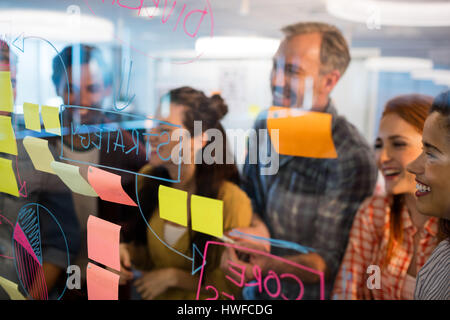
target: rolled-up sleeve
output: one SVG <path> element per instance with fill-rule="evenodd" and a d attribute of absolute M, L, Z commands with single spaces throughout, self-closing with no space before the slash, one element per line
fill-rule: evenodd
<path fill-rule="evenodd" d="M 380 240 L 375 229 L 375 224 L 373 220 L 373 210 L 370 205 L 371 198 L 368 198 L 363 204 L 356 215 L 352 226 L 346 251 L 334 285 L 333 295 L 336 299 L 355 300 L 359 300 L 364 299 L 364 288 L 365 272 L 370 263 L 374 248 Z"/>

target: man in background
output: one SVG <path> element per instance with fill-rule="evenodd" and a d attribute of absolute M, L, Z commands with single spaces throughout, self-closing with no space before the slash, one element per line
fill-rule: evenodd
<path fill-rule="evenodd" d="M 105 123 L 114 123 L 119 125 L 126 118 L 117 113 L 106 112 L 105 102 L 112 92 L 112 73 L 100 50 L 95 47 L 81 44 L 64 48 L 59 55 L 53 58 L 53 74 L 52 79 L 57 93 L 65 103 L 83 108 L 67 108 L 63 113 L 63 122 L 66 127 L 70 123 L 76 125 L 101 125 Z M 133 152 L 127 155 L 107 150 L 105 141 L 108 137 L 108 133 L 102 133 L 103 145 L 99 150 L 94 144 L 99 145 L 99 136 L 90 133 L 90 145 L 86 148 L 82 145 L 81 140 L 71 140 L 70 134 L 63 136 L 63 144 L 58 143 L 63 152 L 65 158 L 76 160 L 78 162 L 72 164 L 79 166 L 81 175 L 87 180 L 87 169 L 89 165 L 78 163 L 83 162 L 127 170 L 133 172 L 137 172 L 146 164 L 145 148 L 141 140 L 139 143 L 139 154 Z M 73 200 L 81 228 L 81 252 L 75 264 L 81 267 L 82 283 L 84 285 L 86 266 L 88 262 L 87 251 L 87 220 L 90 215 L 95 215 L 103 219 L 122 226 L 121 235 L 124 240 L 132 240 L 132 228 L 137 223 L 144 223 L 136 210 L 136 215 L 127 215 L 122 204 L 104 201 L 99 198 L 89 197 L 73 193 Z M 123 188 L 131 198 L 135 199 L 135 178 L 132 174 L 102 167 L 101 169 L 120 175 Z M 135 145 L 130 131 L 123 130 L 123 144 L 129 147 Z M 113 142 L 116 138 L 115 134 L 111 134 Z M 64 68 L 61 59 L 67 71 L 67 76 Z"/>
<path fill-rule="evenodd" d="M 320 159 L 280 155 L 280 164 L 278 173 L 271 175 L 261 175 L 261 169 L 265 167 L 259 160 L 257 164 L 249 164 L 248 157 L 243 170 L 244 182 L 243 186 L 253 203 L 255 217 L 260 216 L 269 229 L 272 238 L 290 241 L 313 249 L 313 252 L 303 253 L 272 247 L 272 253 L 283 257 L 291 261 L 324 273 L 325 277 L 325 298 L 329 297 L 333 283 L 347 244 L 349 231 L 355 214 L 362 201 L 372 194 L 376 181 L 377 171 L 372 150 L 357 129 L 338 113 L 329 95 L 344 73 L 350 61 L 349 48 L 340 31 L 335 27 L 322 23 L 299 23 L 282 29 L 285 36 L 274 58 L 271 79 L 271 84 L 274 106 L 297 108 L 332 114 L 332 136 L 338 155 L 338 159 Z M 291 273 L 298 276 L 305 285 L 303 299 L 320 299 L 320 288 L 318 276 L 262 255 L 253 255 L 250 259 L 247 278 L 252 279 L 252 265 L 258 265 L 266 275 L 271 270 L 278 274 Z M 282 283 L 282 293 L 289 299 L 296 299 L 299 293 L 299 284 L 285 279 Z M 255 129 L 266 129 L 267 111 L 256 119 Z M 229 259 L 241 262 L 233 249 L 227 249 L 222 261 Z M 269 284 L 270 292 L 276 292 L 272 280 Z M 271 142 L 267 136 L 265 141 L 260 141 L 258 145 Z M 262 298 L 269 298 L 266 293 Z"/>
<path fill-rule="evenodd" d="M 35 286 L 26 284 L 28 293 L 24 291 L 20 283 L 27 283 L 26 279 L 19 279 L 16 270 L 21 257 L 14 257 L 12 243 L 13 231 L 21 208 L 26 205 L 34 203 L 44 206 L 53 214 L 57 222 L 46 212 L 39 211 L 40 243 L 42 250 L 42 269 L 45 280 L 46 291 L 49 299 L 58 299 L 62 294 L 65 287 L 66 271 L 71 261 L 73 262 L 78 253 L 80 244 L 78 221 L 73 210 L 71 192 L 57 176 L 40 171 L 35 170 L 27 152 L 24 148 L 22 140 L 24 134 L 33 136 L 32 131 L 25 131 L 24 121 L 22 115 L 3 112 L 2 116 L 11 117 L 12 124 L 15 132 L 18 155 L 1 154 L 0 157 L 11 161 L 21 195 L 17 197 L 4 193 L 0 193 L 0 248 L 0 276 L 18 284 L 23 294 L 37 300 Z M 0 40 L 0 71 L 10 71 L 14 97 L 16 101 L 16 90 L 17 56 L 9 48 L 6 42 Z M 7 294 L 0 289 L 0 299 L 8 299 Z M 53 144 L 49 144 L 49 148 L 52 153 L 57 154 Z M 34 274 L 28 273 L 27 277 L 33 278 Z"/>

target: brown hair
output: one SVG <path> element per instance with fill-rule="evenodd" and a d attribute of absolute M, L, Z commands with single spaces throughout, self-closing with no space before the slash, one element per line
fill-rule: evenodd
<path fill-rule="evenodd" d="M 334 26 L 325 23 L 313 22 L 302 22 L 296 24 L 290 25 L 283 28 L 282 30 L 286 37 L 289 38 L 298 35 L 312 33 L 320 33 L 322 37 L 320 52 L 321 67 L 320 70 L 321 74 L 325 74 L 337 69 L 342 76 L 345 72 L 351 60 L 349 49 L 347 42 L 339 29 Z"/>
<path fill-rule="evenodd" d="M 206 96 L 203 92 L 189 87 L 181 87 L 171 91 L 161 99 L 169 99 L 171 103 L 185 108 L 183 117 L 183 124 L 190 133 L 193 138 L 194 134 L 194 121 L 202 121 L 202 130 L 215 129 L 219 130 L 224 138 L 222 154 L 225 155 L 230 152 L 227 147 L 226 132 L 219 121 L 228 113 L 228 107 L 220 95 L 214 95 L 210 98 Z M 239 185 L 239 175 L 237 167 L 234 162 L 230 164 L 225 163 L 221 164 L 215 162 L 211 164 L 206 164 L 203 160 L 201 164 L 196 164 L 195 176 L 196 190 L 196 195 L 198 195 L 217 199 L 220 188 L 225 181 L 229 181 Z M 153 181 L 140 190 L 139 199 L 142 199 L 141 205 L 147 222 L 157 207 L 158 203 L 157 197 L 159 184 L 169 185 L 170 184 Z M 195 235 L 190 234 L 191 243 L 195 243 L 201 251 L 208 240 L 213 238 L 201 233 L 195 233 Z M 147 229 L 146 225 L 141 223 L 136 234 L 136 241 L 140 243 L 146 243 L 146 237 Z M 154 168 L 152 174 L 159 177 L 170 178 L 166 169 L 162 168 Z M 214 141 L 209 141 L 202 149 L 201 153 Z"/>
<path fill-rule="evenodd" d="M 433 97 L 419 94 L 408 94 L 399 96 L 392 99 L 387 102 L 382 117 L 383 117 L 389 114 L 396 114 L 415 128 L 419 133 L 423 132 L 424 123 L 426 119 L 433 101 Z M 390 212 L 389 221 L 390 228 L 386 259 L 385 262 L 387 265 L 392 257 L 394 248 L 396 243 L 401 243 L 403 238 L 401 223 L 401 214 L 405 204 L 403 194 L 392 195 L 394 196 L 390 205 Z"/>

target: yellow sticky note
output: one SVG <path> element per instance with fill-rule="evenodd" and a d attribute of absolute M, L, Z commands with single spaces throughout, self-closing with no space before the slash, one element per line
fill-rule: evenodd
<path fill-rule="evenodd" d="M 44 124 L 46 132 L 52 133 L 56 135 L 61 135 L 59 109 L 59 107 L 43 106 L 42 105 L 41 111 Z"/>
<path fill-rule="evenodd" d="M 179 224 L 186 227 L 187 225 L 187 200 L 188 194 L 184 191 L 160 185 L 158 194 L 159 202 L 159 210 L 160 218 L 166 220 Z"/>
<path fill-rule="evenodd" d="M 16 143 L 15 134 L 12 125 L 11 117 L 4 116 L 0 116 L 0 152 L 8 153 L 10 154 L 17 155 L 17 147 Z"/>
<path fill-rule="evenodd" d="M 94 190 L 89 184 L 81 175 L 79 171 L 79 167 L 64 163 L 54 161 L 51 163 L 51 167 L 58 177 L 65 183 L 72 192 L 92 197 L 98 197 L 97 193 Z"/>
<path fill-rule="evenodd" d="M 215 236 L 219 238 L 223 236 L 223 201 L 205 197 L 194 195 L 192 195 L 191 200 L 191 214 L 192 230 Z"/>
<path fill-rule="evenodd" d="M 18 284 L 15 283 L 11 281 L 0 276 L 0 286 L 4 289 L 11 299 L 12 300 L 26 300 L 24 296 L 22 295 L 18 289 Z"/>
<path fill-rule="evenodd" d="M 41 132 L 41 127 L 39 109 L 39 105 L 30 103 L 24 103 L 23 106 L 24 115 L 26 128 L 34 131 Z"/>
<path fill-rule="evenodd" d="M 53 174 L 56 174 L 51 167 L 51 164 L 54 160 L 53 156 L 50 151 L 48 146 L 48 142 L 47 140 L 29 136 L 26 136 L 23 140 L 23 144 L 36 170 L 37 170 Z"/>
<path fill-rule="evenodd" d="M 281 107 L 271 107 L 268 115 L 267 124 L 273 147 L 279 154 L 291 156 L 318 158 L 337 158 L 337 154 L 332 136 L 332 115 L 327 113 L 317 112 L 310 112 L 297 109 L 293 109 Z M 277 135 L 271 130 L 279 130 Z"/>
<path fill-rule="evenodd" d="M 5 158 L 0 158 L 0 175 L 1 179 L 0 188 L 0 192 L 9 194 L 14 196 L 19 197 L 19 192 L 18 190 L 16 178 L 14 174 L 12 164 L 12 160 L 4 159 Z"/>
<path fill-rule="evenodd" d="M 0 111 L 11 112 L 13 112 L 13 92 L 11 80 L 11 76 L 9 71 L 0 71 Z"/>

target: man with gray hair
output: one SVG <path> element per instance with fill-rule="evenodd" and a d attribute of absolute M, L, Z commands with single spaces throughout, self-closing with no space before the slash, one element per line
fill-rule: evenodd
<path fill-rule="evenodd" d="M 255 216 L 253 233 L 261 233 L 264 229 L 257 216 L 261 217 L 268 228 L 272 238 L 290 241 L 312 248 L 312 252 L 302 254 L 288 249 L 272 248 L 272 253 L 283 257 L 291 261 L 321 272 L 325 275 L 325 299 L 329 298 L 333 283 L 347 244 L 349 231 L 358 208 L 364 199 L 372 194 L 376 181 L 377 171 L 372 150 L 357 129 L 343 117 L 339 116 L 330 98 L 330 94 L 350 63 L 349 48 L 342 34 L 336 27 L 321 23 L 300 23 L 283 28 L 285 36 L 274 58 L 271 79 L 271 84 L 274 106 L 297 108 L 332 114 L 332 135 L 338 156 L 336 159 L 321 159 L 280 155 L 279 172 L 274 176 L 261 175 L 261 169 L 265 166 L 258 160 L 258 164 L 251 164 L 247 160 L 244 169 L 244 189 L 252 200 Z M 250 255 L 247 280 L 251 280 L 253 267 L 257 265 L 261 268 L 263 276 L 272 271 L 278 274 L 291 273 L 297 276 L 304 284 L 303 299 L 321 299 L 320 278 L 315 274 L 294 267 L 262 255 Z M 287 278 L 281 280 L 281 297 L 289 299 L 297 299 L 301 290 L 298 283 Z M 267 111 L 260 114 L 255 124 L 256 129 L 266 128 Z M 223 258 L 242 262 L 233 249 L 227 249 Z M 275 281 L 268 281 L 269 292 L 277 292 Z M 258 145 L 271 142 L 266 136 L 266 141 L 260 141 Z M 262 294 L 262 298 L 269 298 L 267 294 Z"/>

